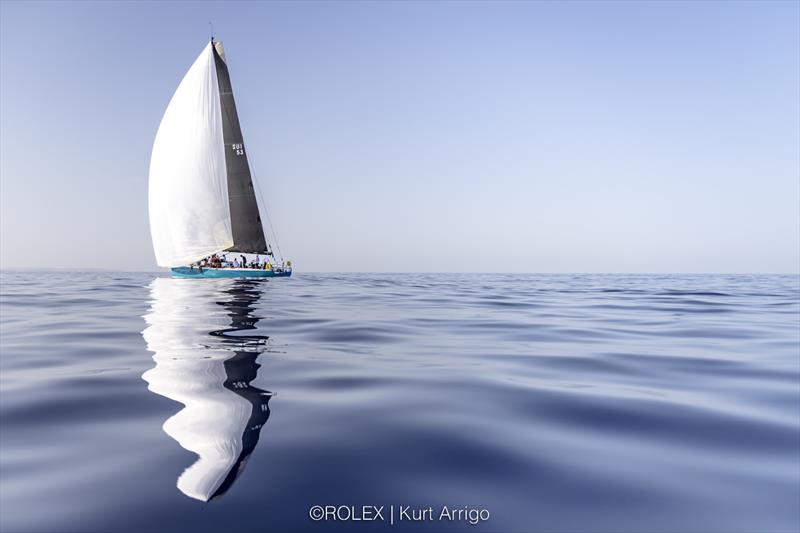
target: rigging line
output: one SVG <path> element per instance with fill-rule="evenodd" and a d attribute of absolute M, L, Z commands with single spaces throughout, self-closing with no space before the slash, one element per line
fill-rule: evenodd
<path fill-rule="evenodd" d="M 277 249 L 279 257 L 282 263 L 284 262 L 284 257 L 280 248 L 275 230 L 264 199 L 260 183 L 254 171 L 252 162 L 248 156 L 247 162 L 251 173 L 252 179 L 256 184 L 256 188 L 258 192 L 261 203 L 260 204 L 263 208 L 269 227 L 273 237 L 273 240 Z"/>

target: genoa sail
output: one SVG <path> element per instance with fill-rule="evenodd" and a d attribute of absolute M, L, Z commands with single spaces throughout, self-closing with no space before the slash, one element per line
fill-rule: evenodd
<path fill-rule="evenodd" d="M 149 174 L 149 213 L 152 240 L 158 265 L 166 267 L 186 266 L 212 254 L 224 251 L 260 253 L 268 250 L 244 145 L 227 66 L 221 44 L 212 42 L 201 53 L 184 77 L 174 94 L 163 117 L 154 141 Z"/>
<path fill-rule="evenodd" d="M 149 212 L 152 241 L 158 265 L 168 267 L 187 265 L 213 253 L 229 248 L 234 245 L 228 196 L 228 183 L 223 142 L 223 124 L 217 73 L 212 45 L 208 44 L 184 77 L 174 94 L 163 117 L 154 141 L 149 174 Z"/>
<path fill-rule="evenodd" d="M 228 197 L 230 208 L 233 245 L 226 250 L 247 253 L 260 253 L 268 250 L 252 180 L 235 103 L 229 74 L 221 42 L 215 42 L 214 55 L 221 105 L 224 145 L 227 175 Z"/>

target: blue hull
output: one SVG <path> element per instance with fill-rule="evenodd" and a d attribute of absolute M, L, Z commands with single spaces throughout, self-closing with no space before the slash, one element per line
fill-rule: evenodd
<path fill-rule="evenodd" d="M 223 269 L 205 268 L 201 271 L 197 268 L 179 267 L 171 269 L 173 277 L 180 278 L 260 278 L 287 277 L 291 276 L 292 270 L 279 271 L 251 269 L 245 269 L 227 268 Z"/>

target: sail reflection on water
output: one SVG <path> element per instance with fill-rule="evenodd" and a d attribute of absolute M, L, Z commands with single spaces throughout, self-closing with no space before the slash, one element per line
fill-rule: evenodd
<path fill-rule="evenodd" d="M 158 278 L 150 284 L 151 306 L 144 318 L 147 325 L 142 333 L 148 349 L 154 353 L 155 366 L 142 375 L 150 391 L 183 404 L 184 408 L 163 423 L 163 430 L 184 448 L 197 454 L 199 459 L 181 474 L 176 485 L 187 496 L 206 502 L 226 492 L 244 468 L 259 439 L 260 431 L 270 414 L 269 403 L 272 393 L 255 387 L 250 384 L 258 375 L 257 357 L 268 348 L 266 335 L 239 333 L 254 330 L 259 318 L 252 314 L 260 297 L 263 280 L 193 280 Z"/>

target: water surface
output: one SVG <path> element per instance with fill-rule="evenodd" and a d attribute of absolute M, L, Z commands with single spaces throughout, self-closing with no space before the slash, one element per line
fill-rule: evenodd
<path fill-rule="evenodd" d="M 389 522 L 314 522 L 308 517 L 311 505 L 400 505 L 488 509 L 491 519 L 476 526 L 461 521 L 394 524 L 393 530 L 510 531 L 798 531 L 800 521 L 800 280 L 797 276 L 737 275 L 474 275 L 297 274 L 289 280 L 180 280 L 144 273 L 2 273 L 2 340 L 0 363 L 0 528 L 3 532 L 383 530 Z"/>

